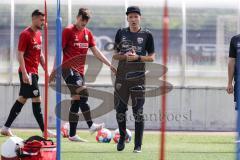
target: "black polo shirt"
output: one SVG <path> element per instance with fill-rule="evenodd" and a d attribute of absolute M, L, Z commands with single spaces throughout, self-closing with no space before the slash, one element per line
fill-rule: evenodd
<path fill-rule="evenodd" d="M 127 45 L 120 45 L 125 43 L 123 42 L 130 42 L 130 47 L 134 49 L 137 55 L 144 56 L 151 54 L 155 52 L 154 46 L 154 42 L 153 37 L 151 33 L 148 29 L 141 29 L 137 32 L 130 32 L 130 31 L 129 27 L 125 28 L 122 28 L 117 31 L 115 38 L 115 49 L 118 53 L 121 52 L 127 51 L 126 46 Z M 119 61 L 117 74 L 117 78 L 133 78 L 146 75 L 145 74 L 145 63 L 143 62 L 135 61 L 131 62 L 123 61 Z"/>
<path fill-rule="evenodd" d="M 237 36 L 233 36 L 231 39 L 229 50 L 229 57 L 232 58 L 236 58 L 237 56 L 237 52 L 238 46 L 240 49 L 240 35 L 235 35 Z"/>

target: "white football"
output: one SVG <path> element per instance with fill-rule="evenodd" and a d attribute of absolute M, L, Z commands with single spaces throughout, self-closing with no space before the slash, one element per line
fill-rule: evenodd
<path fill-rule="evenodd" d="M 105 128 L 102 129 L 97 132 L 96 139 L 96 141 L 100 143 L 109 143 L 110 142 L 112 138 L 112 134 L 111 131 Z"/>
<path fill-rule="evenodd" d="M 63 124 L 61 128 L 61 133 L 64 138 L 70 137 L 69 136 L 69 129 L 70 127 L 68 122 L 67 122 Z"/>

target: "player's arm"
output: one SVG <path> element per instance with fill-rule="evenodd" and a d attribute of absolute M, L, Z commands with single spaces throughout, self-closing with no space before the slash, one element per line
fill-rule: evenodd
<path fill-rule="evenodd" d="M 62 33 L 62 50 L 64 50 L 67 46 L 68 40 L 69 42 L 70 36 L 71 34 L 69 29 L 67 28 L 65 28 Z M 52 70 L 52 71 L 49 77 L 49 83 L 52 83 L 50 82 L 55 81 L 56 77 L 56 55 L 54 59 L 54 64 Z M 61 56 L 63 56 L 62 54 Z"/>
<path fill-rule="evenodd" d="M 233 58 L 229 57 L 228 64 L 228 78 L 227 91 L 229 94 L 233 93 L 233 80 L 235 68 L 236 58 Z"/>
<path fill-rule="evenodd" d="M 113 59 L 121 61 L 126 61 L 127 59 L 127 55 L 123 54 L 125 55 L 122 55 L 116 52 L 113 56 Z"/>
<path fill-rule="evenodd" d="M 153 62 L 155 59 L 154 42 L 152 34 L 149 31 L 148 36 L 146 40 L 146 48 L 145 48 L 148 54 L 145 56 L 137 55 L 134 50 L 132 52 L 134 53 L 130 54 L 127 54 L 127 61 L 132 61 L 147 62 Z"/>
<path fill-rule="evenodd" d="M 95 56 L 102 62 L 111 68 L 111 70 L 115 73 L 116 73 L 116 69 L 111 65 L 111 63 L 104 55 L 96 46 L 92 46 L 94 47 L 90 47 L 90 49 L 94 55 Z"/>
<path fill-rule="evenodd" d="M 56 65 L 56 55 L 54 59 L 54 64 L 52 70 L 52 71 L 49 76 L 49 83 L 52 83 L 50 82 L 55 81 L 56 71 L 55 69 Z"/>
<path fill-rule="evenodd" d="M 116 34 L 115 37 L 114 53 L 114 54 L 112 58 L 115 60 L 124 61 L 128 60 L 127 59 L 127 55 L 125 53 L 124 55 L 119 53 L 120 51 L 120 47 L 119 49 L 118 44 L 120 44 L 121 40 L 121 29 L 119 29 Z"/>
<path fill-rule="evenodd" d="M 149 55 L 144 56 L 140 56 L 139 59 L 139 61 L 146 62 L 153 62 L 155 59 L 155 53 L 154 40 L 152 35 L 149 31 L 146 44 L 146 50 L 148 54 Z"/>
<path fill-rule="evenodd" d="M 138 60 L 140 62 L 153 62 L 155 59 L 155 53 L 152 53 L 146 56 L 141 56 L 136 54 L 132 55 L 126 55 L 127 62 L 128 61 L 137 61 Z"/>
<path fill-rule="evenodd" d="M 234 90 L 233 85 L 233 81 L 235 69 L 236 58 L 237 52 L 235 45 L 234 38 L 232 38 L 230 44 L 229 54 L 228 67 L 228 77 L 227 90 L 226 88 L 227 93 L 231 94 L 231 92 L 232 94 Z"/>
<path fill-rule="evenodd" d="M 155 59 L 155 53 L 152 53 L 146 56 L 140 56 L 139 59 L 141 62 L 153 62 Z"/>
<path fill-rule="evenodd" d="M 44 71 L 46 71 L 45 64 L 45 60 L 44 55 L 41 51 L 40 59 L 40 63 Z"/>
<path fill-rule="evenodd" d="M 18 60 L 20 67 L 20 69 L 22 73 L 22 78 L 24 83 L 30 84 L 30 80 L 28 74 L 26 70 L 24 58 L 24 52 L 20 51 L 18 51 Z"/>
<path fill-rule="evenodd" d="M 147 56 L 141 56 L 136 54 L 135 51 L 129 52 L 123 55 L 118 53 L 117 52 L 116 50 L 114 56 L 113 54 L 113 59 L 121 61 L 137 61 L 137 60 L 141 62 L 153 62 L 155 59 L 155 53 L 148 54 Z"/>
<path fill-rule="evenodd" d="M 29 84 L 30 84 L 30 81 L 29 76 L 26 69 L 24 57 L 25 52 L 27 49 L 29 40 L 29 36 L 25 33 L 21 33 L 19 38 L 18 47 L 18 55 L 17 55 L 20 68 L 22 75 L 22 79 L 24 83 Z"/>

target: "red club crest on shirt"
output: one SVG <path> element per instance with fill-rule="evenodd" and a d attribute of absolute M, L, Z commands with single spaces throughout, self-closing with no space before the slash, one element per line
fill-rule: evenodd
<path fill-rule="evenodd" d="M 37 44 L 37 42 L 33 37 L 32 42 L 32 44 L 35 45 Z"/>
<path fill-rule="evenodd" d="M 79 35 L 74 35 L 74 41 L 79 41 L 78 36 Z"/>

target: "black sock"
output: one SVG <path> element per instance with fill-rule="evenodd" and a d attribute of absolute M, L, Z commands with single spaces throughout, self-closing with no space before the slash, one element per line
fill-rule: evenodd
<path fill-rule="evenodd" d="M 87 103 L 87 98 L 85 97 L 81 97 L 80 100 L 80 108 L 83 115 L 89 128 L 92 126 L 93 122 L 91 118 L 91 114 L 89 105 Z"/>
<path fill-rule="evenodd" d="M 135 122 L 135 146 L 141 146 L 142 144 L 143 135 L 144 127 L 144 121 L 140 122 Z"/>
<path fill-rule="evenodd" d="M 124 138 L 125 140 L 126 130 L 126 113 L 120 113 L 122 112 L 118 113 L 117 111 L 116 116 L 116 117 L 118 124 L 120 136 L 120 138 Z"/>
<path fill-rule="evenodd" d="M 144 127 L 144 119 L 142 110 L 138 110 L 138 112 L 134 112 L 135 124 L 135 140 L 134 138 L 135 143 L 135 147 L 141 146 L 142 144 L 143 135 Z"/>
<path fill-rule="evenodd" d="M 39 102 L 33 102 L 32 105 L 33 113 L 36 120 L 42 132 L 44 132 L 44 126 L 43 115 L 41 111 L 41 105 L 40 107 L 41 103 Z"/>
<path fill-rule="evenodd" d="M 69 136 L 72 137 L 76 135 L 76 131 L 79 118 L 79 117 L 78 113 L 80 104 L 80 100 L 74 100 L 70 101 L 72 102 L 69 114 L 69 119 L 70 131 Z"/>
<path fill-rule="evenodd" d="M 23 104 L 16 100 L 16 101 L 13 106 L 10 112 L 7 120 L 4 126 L 10 128 L 11 125 L 21 111 L 22 108 L 24 104 Z"/>

